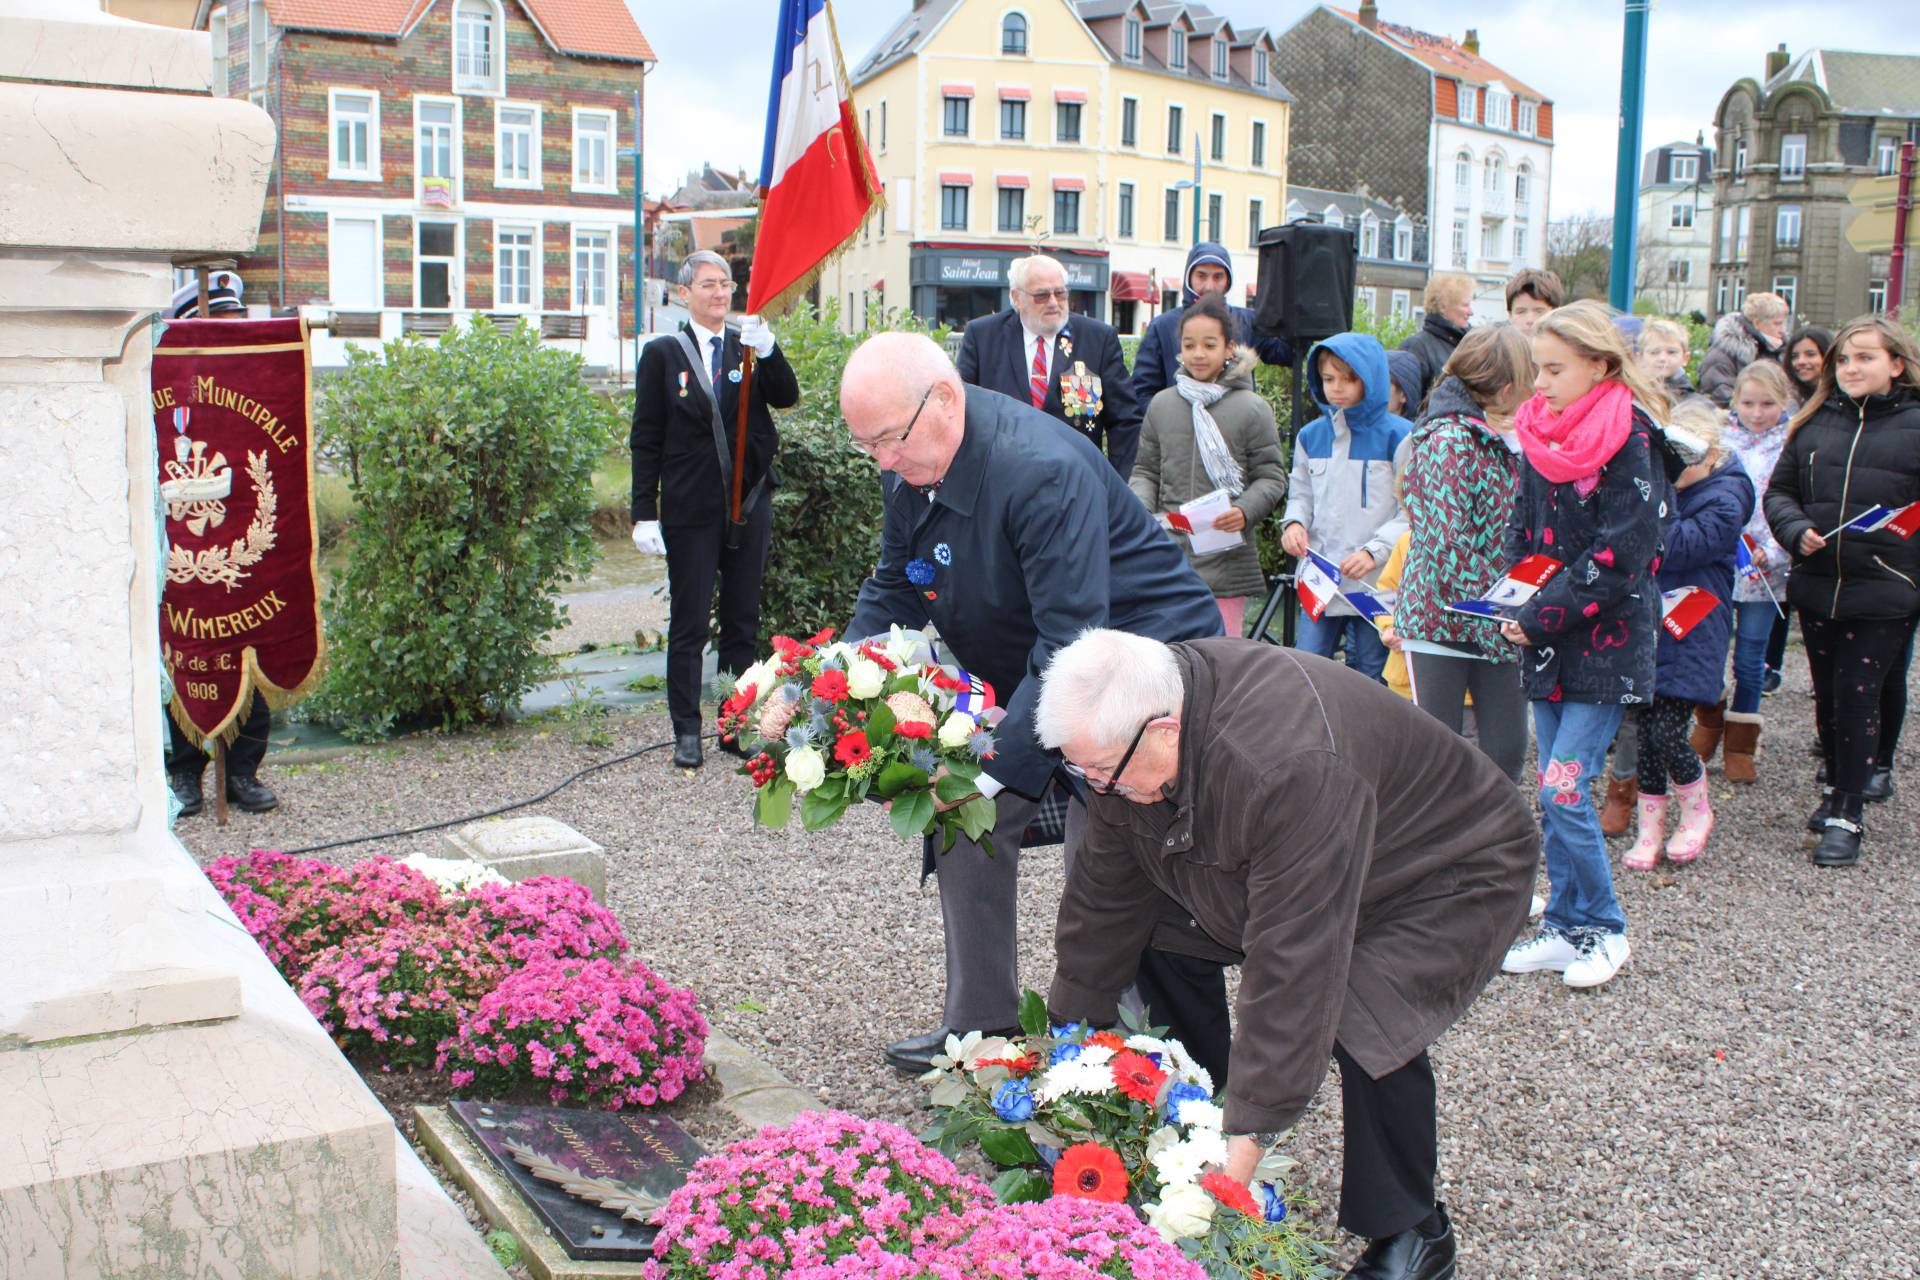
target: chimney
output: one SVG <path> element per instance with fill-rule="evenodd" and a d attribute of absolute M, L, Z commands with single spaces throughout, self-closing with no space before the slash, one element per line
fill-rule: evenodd
<path fill-rule="evenodd" d="M 1461 48 L 1471 56 L 1478 57 L 1480 50 L 1480 43 L 1478 38 L 1477 29 L 1467 29 Z"/>
<path fill-rule="evenodd" d="M 1766 58 L 1766 79 L 1769 81 L 1786 69 L 1790 61 L 1786 43 L 1780 43 L 1775 51 L 1769 53 Z"/>
<path fill-rule="evenodd" d="M 1362 0 L 1358 13 L 1358 19 L 1361 26 L 1370 31 L 1377 31 L 1379 26 L 1379 18 L 1377 4 L 1372 0 Z"/>

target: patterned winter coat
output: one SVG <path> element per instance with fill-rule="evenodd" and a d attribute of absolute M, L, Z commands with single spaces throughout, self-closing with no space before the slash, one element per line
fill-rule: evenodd
<path fill-rule="evenodd" d="M 1528 555 L 1540 553 L 1561 562 L 1564 567 L 1518 610 L 1517 620 L 1532 646 L 1521 661 L 1529 700 L 1640 704 L 1653 696 L 1656 643 L 1660 630 L 1660 597 L 1654 578 L 1661 556 L 1667 485 L 1652 442 L 1653 422 L 1637 403 L 1627 441 L 1601 470 L 1598 485 L 1583 500 L 1572 482 L 1554 484 L 1523 460 L 1519 490 L 1505 545 L 1508 568 Z"/>
<path fill-rule="evenodd" d="M 1736 603 L 1772 601 L 1785 605 L 1787 573 L 1791 558 L 1774 538 L 1762 504 L 1756 502 L 1745 531 L 1762 553 L 1755 561 L 1764 563 L 1766 587 L 1759 578 L 1736 576 L 1733 598 Z M 1756 434 L 1742 425 L 1736 412 L 1726 424 L 1723 438 L 1730 452 L 1742 465 L 1757 493 L 1764 493 L 1786 440 L 1791 410 L 1791 406 L 1770 430 Z"/>
<path fill-rule="evenodd" d="M 1503 547 L 1515 498 L 1520 460 L 1486 422 L 1483 413 L 1458 378 L 1448 376 L 1431 391 L 1428 413 L 1415 428 L 1401 499 L 1410 519 L 1411 539 L 1394 609 L 1395 631 L 1405 639 L 1468 644 L 1497 662 L 1517 661 L 1517 648 L 1500 636 L 1497 625 L 1446 611 L 1448 605 L 1458 600 L 1483 598 L 1509 567 Z"/>

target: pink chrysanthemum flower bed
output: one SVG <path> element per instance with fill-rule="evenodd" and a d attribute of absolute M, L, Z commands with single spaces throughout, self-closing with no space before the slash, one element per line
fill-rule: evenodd
<path fill-rule="evenodd" d="M 696 1163 L 686 1184 L 672 1194 L 645 1276 L 650 1280 L 772 1280 L 776 1277 L 911 1276 L 916 1272 L 886 1270 L 885 1255 L 901 1258 L 951 1242 L 957 1219 L 993 1203 L 989 1188 L 899 1127 L 834 1111 L 802 1114 L 790 1126 L 772 1127 Z"/>
<path fill-rule="evenodd" d="M 538 1087 L 553 1101 L 618 1107 L 649 1106 L 675 1098 L 701 1075 L 707 1027 L 691 993 L 670 986 L 628 953 L 629 945 L 614 916 L 576 882 L 555 876 L 448 891 L 413 867 L 380 856 L 345 868 L 311 859 L 258 850 L 217 860 L 206 870 L 210 881 L 341 1048 L 364 1067 L 418 1066 L 451 1071 L 455 1089 L 503 1096 Z"/>
<path fill-rule="evenodd" d="M 962 1242 L 925 1258 L 928 1280 L 971 1280 L 976 1277 L 1014 1280 L 1206 1280 L 1206 1272 L 1124 1204 L 1057 1195 L 1042 1201 L 1000 1206 L 980 1218 Z"/>

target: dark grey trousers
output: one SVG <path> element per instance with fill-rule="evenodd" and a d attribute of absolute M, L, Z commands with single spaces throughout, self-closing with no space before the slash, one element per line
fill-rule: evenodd
<path fill-rule="evenodd" d="M 1466 695 L 1472 695 L 1478 747 L 1509 777 L 1519 782 L 1526 757 L 1529 716 L 1519 663 L 1494 663 L 1472 657 L 1450 657 L 1411 651 L 1406 653 L 1416 704 L 1456 734 L 1461 734 Z"/>
<path fill-rule="evenodd" d="M 956 1031 L 999 1029 L 1017 1025 L 1019 993 L 1017 973 L 1017 894 L 1021 835 L 1039 807 L 1039 801 L 1004 790 L 995 799 L 997 815 L 990 856 L 976 843 L 961 837 L 949 852 L 935 855 L 946 952 L 945 1026 Z M 1065 826 L 1065 860 L 1070 871 L 1088 821 L 1085 806 L 1076 798 L 1069 806 Z"/>

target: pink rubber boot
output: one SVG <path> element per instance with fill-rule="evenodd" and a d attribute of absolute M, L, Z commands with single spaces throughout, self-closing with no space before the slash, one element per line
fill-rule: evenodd
<path fill-rule="evenodd" d="M 1668 859 L 1675 864 L 1688 863 L 1698 858 L 1703 850 L 1714 824 L 1708 789 L 1708 779 L 1704 773 L 1694 784 L 1674 785 L 1674 795 L 1680 815 L 1665 850 Z"/>
<path fill-rule="evenodd" d="M 1668 796 L 1641 793 L 1637 798 L 1638 836 L 1635 844 L 1621 859 L 1622 867 L 1629 870 L 1650 871 L 1657 865 L 1662 851 Z"/>

